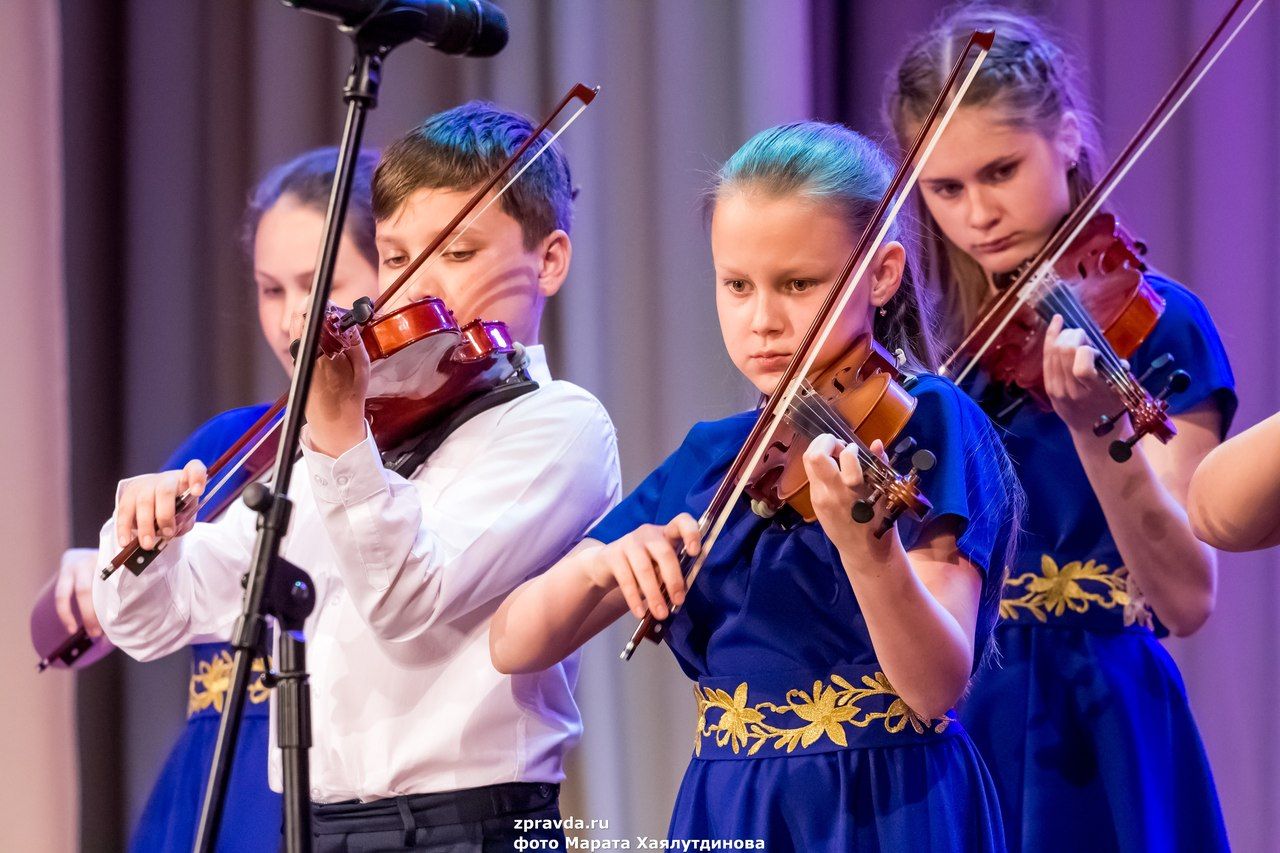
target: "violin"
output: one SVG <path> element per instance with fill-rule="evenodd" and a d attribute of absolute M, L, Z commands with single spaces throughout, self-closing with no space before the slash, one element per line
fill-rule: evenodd
<path fill-rule="evenodd" d="M 991 344 L 979 353 L 965 346 L 956 351 L 961 356 L 977 356 L 978 363 L 995 382 L 1020 389 L 1024 394 L 1004 410 L 992 413 L 999 421 L 1029 399 L 1047 412 L 1052 408 L 1044 388 L 1043 351 L 1046 330 L 1055 313 L 1062 316 L 1066 325 L 1091 328 L 1091 340 L 1101 339 L 1108 345 L 1100 349 L 1096 365 L 1107 382 L 1121 394 L 1125 407 L 1115 415 L 1104 415 L 1093 428 L 1096 435 L 1106 435 L 1127 412 L 1135 424 L 1165 443 L 1178 432 L 1167 414 L 1165 399 L 1186 389 L 1191 376 L 1180 369 L 1168 374 L 1164 388 L 1153 396 L 1140 389 L 1144 381 L 1154 373 L 1172 364 L 1172 355 L 1161 356 L 1135 383 L 1122 360 L 1130 358 L 1152 331 L 1164 311 L 1164 301 L 1144 277 L 1146 245 L 1133 239 L 1111 213 L 1096 214 L 1042 279 L 1033 297 L 1018 307 L 1003 328 L 991 335 Z M 989 312 L 968 339 L 987 339 L 987 326 L 994 325 L 998 312 Z M 1133 438 L 1118 445 L 1111 455 L 1125 455 L 1121 447 L 1132 447 Z"/>
<path fill-rule="evenodd" d="M 874 535 L 882 538 L 905 510 L 922 519 L 932 506 L 919 489 L 919 473 L 932 468 L 936 460 L 928 450 L 917 450 L 912 456 L 912 467 L 906 476 L 896 476 L 896 458 L 915 446 L 910 440 L 899 447 L 887 462 L 863 450 L 877 440 L 889 447 L 910 419 L 918 402 L 900 383 L 903 378 L 892 356 L 868 334 L 859 337 L 846 352 L 808 382 L 797 399 L 797 407 L 778 428 L 745 488 L 755 514 L 769 518 L 788 505 L 806 522 L 816 521 L 802 456 L 815 436 L 829 432 L 856 446 L 870 494 L 854 503 L 852 517 L 861 524 L 870 521 L 881 498 L 886 498 L 887 510 Z"/>
<path fill-rule="evenodd" d="M 873 535 L 884 536 L 905 511 L 923 518 L 931 507 L 919 487 L 919 472 L 933 466 L 935 459 L 925 450 L 912 454 L 913 468 L 904 476 L 893 465 L 910 444 L 896 449 L 892 463 L 871 452 L 872 441 L 891 442 L 910 419 L 916 401 L 897 382 L 896 362 L 868 336 L 858 339 L 836 362 L 818 369 L 818 355 L 840 321 L 858 283 L 863 279 L 938 140 L 950 121 L 990 50 L 995 33 L 975 31 L 962 51 L 916 137 L 774 389 L 698 524 L 701 547 L 692 559 L 682 548 L 678 556 L 687 587 L 694 583 L 740 498 L 746 493 L 758 514 L 769 516 L 786 505 L 808 520 L 815 519 L 802 454 L 816 436 L 831 432 L 855 449 L 871 494 L 850 508 L 854 522 L 869 523 L 879 507 L 883 518 Z M 676 608 L 662 621 L 646 613 L 620 656 L 628 661 L 643 639 L 661 643 Z M 962 81 L 961 70 L 975 49 L 974 60 Z"/>
<path fill-rule="evenodd" d="M 1178 434 L 1169 414 L 1168 398 L 1189 388 L 1191 376 L 1179 368 L 1168 373 L 1162 390 L 1152 393 L 1143 385 L 1150 377 L 1173 366 L 1173 357 L 1168 352 L 1156 358 L 1140 378 L 1133 375 L 1126 362 L 1154 328 L 1164 310 L 1164 302 L 1143 276 L 1145 246 L 1131 237 L 1110 214 L 1100 212 L 1105 201 L 1263 1 L 1258 0 L 1227 34 L 1228 27 L 1245 0 L 1236 0 L 1102 178 L 1066 217 L 1043 248 L 1020 269 L 1013 284 L 990 300 L 971 329 L 939 371 L 960 383 L 975 369 L 982 366 L 993 380 L 1025 391 L 1024 397 L 994 416 L 1003 418 L 1028 398 L 1049 410 L 1042 372 L 1045 331 L 1054 314 L 1062 316 L 1065 327 L 1083 330 L 1089 346 L 1097 351 L 1096 369 L 1118 397 L 1118 412 L 1102 413 L 1092 428 L 1096 436 L 1107 436 L 1127 415 L 1133 434 L 1110 443 L 1109 454 L 1116 462 L 1127 462 L 1140 438 L 1151 434 L 1164 444 Z"/>
<path fill-rule="evenodd" d="M 464 206 L 374 302 L 363 297 L 350 311 L 329 307 L 320 331 L 320 356 L 332 357 L 360 341 L 367 348 L 371 364 L 365 411 L 375 443 L 383 450 L 393 450 L 468 402 L 525 379 L 523 352 L 503 323 L 477 319 L 460 326 L 441 298 L 428 296 L 379 315 L 428 261 L 436 258 L 452 235 L 454 241 L 510 188 L 519 177 L 592 102 L 599 90 L 577 83 L 494 174 L 476 190 Z M 187 493 L 178 497 L 176 517 L 183 519 L 196 515 L 209 521 L 221 514 L 247 486 L 269 471 L 276 456 L 283 409 L 288 395 L 282 395 L 241 437 L 208 468 L 209 484 L 199 501 Z M 69 636 L 56 615 L 53 581 L 44 590 L 32 613 L 31 638 L 39 656 L 38 670 L 90 664 L 100 658 L 110 646 L 90 638 L 82 625 Z M 99 573 L 104 581 L 122 567 L 140 575 L 168 543 L 163 538 L 151 549 L 143 549 L 135 536 Z M 573 101 L 580 104 L 564 125 L 521 165 L 522 158 Z M 481 207 L 482 200 L 518 165 L 514 175 Z"/>

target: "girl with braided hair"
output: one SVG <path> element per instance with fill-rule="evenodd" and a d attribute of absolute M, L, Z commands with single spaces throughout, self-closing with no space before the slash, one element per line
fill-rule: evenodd
<path fill-rule="evenodd" d="M 1009 846 L 1021 850 L 1214 850 L 1227 844 L 1212 776 L 1177 668 L 1158 640 L 1170 632 L 1182 636 L 1198 630 L 1213 609 L 1216 581 L 1216 555 L 1195 538 L 1185 510 L 1190 474 L 1228 430 L 1236 404 L 1233 377 L 1217 332 L 1200 299 L 1165 275 L 1149 270 L 1145 277 L 1166 304 L 1158 325 L 1130 361 L 1137 376 L 1166 352 L 1192 377 L 1190 387 L 1172 398 L 1170 412 L 1179 435 L 1167 445 L 1144 439 L 1124 465 L 1108 457 L 1109 438 L 1093 435 L 1093 422 L 1115 410 L 1114 394 L 1100 377 L 1084 335 L 1055 316 L 1045 337 L 1043 365 L 1051 411 L 1019 403 L 1016 391 L 979 374 L 961 384 L 995 418 L 1029 499 L 1022 538 L 1004 585 L 996 637 L 1002 662 L 981 670 L 960 715 L 996 778 Z M 961 6 L 909 46 L 888 86 L 887 116 L 900 142 L 913 135 L 968 35 L 975 29 L 995 29 L 995 45 L 921 176 L 919 194 L 928 241 L 925 273 L 940 293 L 951 346 L 975 323 L 985 304 L 1045 245 L 1057 227 L 1094 184 L 1101 167 L 1097 129 L 1079 89 L 1074 58 L 1032 17 L 984 5 Z"/>

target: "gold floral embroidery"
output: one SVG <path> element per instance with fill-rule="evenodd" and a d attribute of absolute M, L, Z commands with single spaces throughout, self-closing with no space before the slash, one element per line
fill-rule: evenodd
<path fill-rule="evenodd" d="M 1086 562 L 1072 561 L 1059 566 L 1050 555 L 1042 555 L 1040 573 L 1029 572 L 1005 580 L 1006 590 L 1023 590 L 1022 596 L 1003 598 L 1000 603 L 1000 617 L 1012 620 L 1018 620 L 1024 611 L 1041 622 L 1047 622 L 1049 615 L 1062 616 L 1067 610 L 1083 614 L 1095 605 L 1104 609 L 1121 608 L 1125 626 L 1137 624 L 1152 628 L 1152 614 L 1135 582 L 1123 566 L 1112 571 L 1107 565 L 1090 560 Z"/>
<path fill-rule="evenodd" d="M 838 675 L 831 675 L 829 685 L 815 680 L 811 692 L 792 690 L 787 692 L 784 705 L 766 702 L 748 706 L 748 685 L 743 681 L 731 696 L 723 689 L 695 686 L 698 711 L 695 754 L 700 755 L 702 738 L 713 736 L 718 747 L 729 746 L 735 754 L 746 748 L 748 755 L 754 755 L 768 742 L 777 750 L 785 748 L 788 753 L 811 746 L 824 736 L 843 748 L 848 745 L 845 725 L 864 728 L 879 720 L 890 734 L 901 732 L 909 723 L 917 733 L 944 731 L 951 720 L 945 717 L 931 722 L 920 717 L 897 695 L 883 673 L 878 672 L 873 676 L 862 676 L 862 687 L 857 687 Z M 793 714 L 806 725 L 792 727 L 778 726 L 765 721 L 765 710 L 780 714 Z M 873 697 L 893 697 L 885 711 L 869 711 L 859 704 Z M 715 724 L 707 724 L 707 711 L 717 709 L 723 713 Z"/>
<path fill-rule="evenodd" d="M 209 661 L 201 661 L 192 675 L 189 686 L 188 717 L 210 707 L 214 707 L 219 714 L 223 713 L 226 696 L 229 690 L 233 663 L 232 657 L 228 651 L 222 650 Z M 250 671 L 258 676 L 251 676 L 247 690 L 247 699 L 254 704 L 260 704 L 267 700 L 270 691 L 260 677 L 264 672 L 263 662 L 259 659 L 254 661 Z"/>

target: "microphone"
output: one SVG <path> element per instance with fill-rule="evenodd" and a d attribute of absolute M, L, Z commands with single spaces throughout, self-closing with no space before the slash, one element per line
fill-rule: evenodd
<path fill-rule="evenodd" d="M 380 44 L 397 45 L 413 38 L 447 54 L 486 57 L 495 55 L 505 47 L 508 39 L 508 22 L 502 10 L 486 0 L 281 0 L 285 5 L 337 19 L 343 29 L 360 29 L 362 35 Z"/>

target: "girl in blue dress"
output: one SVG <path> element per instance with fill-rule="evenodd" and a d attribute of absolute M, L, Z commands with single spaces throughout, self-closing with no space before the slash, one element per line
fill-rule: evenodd
<path fill-rule="evenodd" d="M 997 637 L 1000 662 L 981 671 L 960 715 L 996 777 L 1009 845 L 1026 851 L 1221 850 L 1228 845 L 1211 774 L 1177 667 L 1157 640 L 1170 631 L 1184 637 L 1201 627 L 1213 607 L 1216 579 L 1215 553 L 1195 539 L 1184 508 L 1191 472 L 1227 431 L 1236 405 L 1232 374 L 1217 332 L 1199 298 L 1166 276 L 1149 271 L 1145 277 L 1165 303 L 1164 314 L 1130 362 L 1139 376 L 1166 352 L 1192 377 L 1190 388 L 1170 399 L 1177 436 L 1166 445 L 1147 437 L 1123 465 L 1109 458 L 1108 443 L 1128 430 L 1127 418 L 1112 436 L 1095 437 L 1093 423 L 1119 408 L 1079 330 L 1065 329 L 1059 317 L 1050 324 L 1043 353 L 1045 388 L 1053 409 L 1044 410 L 980 375 L 965 387 L 997 421 L 1029 501 L 1023 536 L 1003 588 Z M 891 84 L 887 111 L 900 140 L 908 139 L 941 85 L 956 50 L 976 27 L 996 30 L 995 45 L 918 183 L 931 240 L 927 265 L 943 295 L 953 343 L 974 324 L 982 306 L 1037 251 L 1101 173 L 1096 128 L 1074 78 L 1074 62 L 1032 18 L 983 7 L 964 7 L 910 47 Z"/>
<path fill-rule="evenodd" d="M 677 547 L 698 551 L 697 522 L 757 418 L 755 410 L 694 426 L 680 447 L 559 563 L 512 594 L 494 619 L 490 639 L 495 666 L 508 673 L 549 666 L 626 613 L 670 615 L 660 582 L 680 608 L 669 627 L 668 644 L 695 685 L 694 751 L 674 808 L 670 831 L 672 840 L 753 842 L 774 853 L 864 850 L 1001 850 L 1004 846 L 992 783 L 970 739 L 951 712 L 983 654 L 995 616 L 1017 487 L 989 421 L 954 385 L 927 372 L 934 354 L 928 319 L 911 271 L 906 232 L 900 228 L 877 254 L 815 368 L 829 364 L 865 331 L 902 355 L 918 405 L 904 433 L 939 457 L 921 484 L 934 509 L 921 521 L 904 518 L 881 540 L 850 518 L 851 505 L 863 492 L 856 452 L 828 434 L 815 440 L 804 458 L 819 521 L 806 524 L 787 510 L 770 520 L 756 516 L 744 501 L 731 517 L 695 584 L 686 590 L 677 562 Z M 708 197 L 719 322 L 729 357 L 762 395 L 773 389 L 890 179 L 891 163 L 873 143 L 842 126 L 810 122 L 770 128 L 750 140 L 722 167 Z"/>
<path fill-rule="evenodd" d="M 288 345 L 297 334 L 308 299 L 337 153 L 332 147 L 306 153 L 272 170 L 251 194 L 245 217 L 243 240 L 256 285 L 260 324 L 265 339 L 287 373 L 293 367 Z M 232 648 L 221 635 L 193 645 L 187 724 L 173 747 L 144 808 L 129 849 L 138 853 L 192 849 L 232 665 Z M 267 692 L 258 673 L 251 681 L 225 806 L 218 851 L 277 851 L 280 845 L 281 799 L 267 784 L 269 737 Z M 332 300 L 341 306 L 377 293 L 377 264 L 370 187 L 378 155 L 366 151 L 360 155 L 334 278 Z M 261 404 L 223 412 L 202 425 L 169 457 L 164 469 L 180 469 L 193 458 L 209 464 L 234 443 L 268 408 Z M 63 572 L 77 575 L 62 586 L 62 608 L 71 619 L 69 598 L 74 595 L 91 634 L 101 636 L 90 595 L 76 595 L 77 586 L 88 590 L 97 573 L 96 549 L 84 561 L 64 561 Z M 232 474 L 227 487 L 243 485 L 244 475 Z"/>

